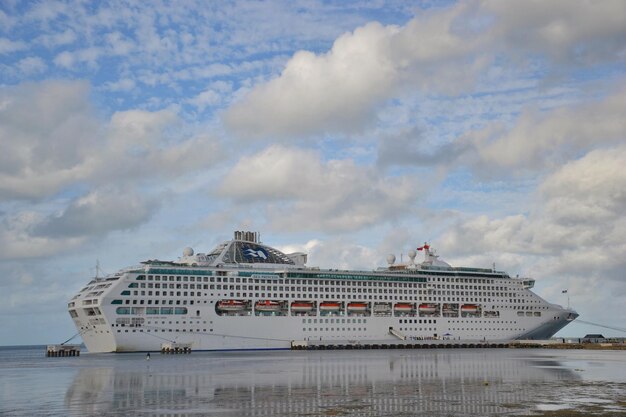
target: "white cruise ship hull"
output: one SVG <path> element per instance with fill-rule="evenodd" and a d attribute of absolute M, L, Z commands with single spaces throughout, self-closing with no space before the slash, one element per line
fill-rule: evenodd
<path fill-rule="evenodd" d="M 192 350 L 228 350 L 289 349 L 295 341 L 319 341 L 350 344 L 372 344 L 405 340 L 508 341 L 516 339 L 548 339 L 576 317 L 576 312 L 548 302 L 532 292 L 532 280 L 511 278 L 505 273 L 481 269 L 421 266 L 373 271 L 350 271 L 322 270 L 289 264 L 288 256 L 254 242 L 235 240 L 218 248 L 231 257 L 221 254 L 213 264 L 197 265 L 194 257 L 182 263 L 151 261 L 140 267 L 127 269 L 105 278 L 95 278 L 68 303 L 69 312 L 89 352 L 115 352 L 160 351 L 164 343 L 188 344 Z M 233 259 L 237 250 L 274 263 L 259 265 L 227 264 L 224 259 Z M 272 251 L 283 261 L 271 259 Z"/>

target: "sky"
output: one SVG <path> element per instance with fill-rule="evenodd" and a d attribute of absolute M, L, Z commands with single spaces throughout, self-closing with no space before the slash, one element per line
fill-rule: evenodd
<path fill-rule="evenodd" d="M 577 309 L 581 320 L 614 328 L 610 330 L 575 321 L 557 335 L 579 337 L 589 332 L 625 337 L 626 261 L 626 2 L 620 0 L 480 1 L 97 1 L 0 1 L 0 6 L 0 345 L 59 343 L 77 333 L 67 312 L 67 301 L 96 274 L 110 273 L 148 259 L 176 260 L 186 245 L 205 253 L 238 230 L 259 231 L 263 242 L 286 251 L 307 251 L 310 266 L 369 270 L 384 265 L 388 253 L 400 258 L 427 240 L 453 266 L 493 267 L 515 276 L 536 278 L 535 291 L 548 301 Z"/>

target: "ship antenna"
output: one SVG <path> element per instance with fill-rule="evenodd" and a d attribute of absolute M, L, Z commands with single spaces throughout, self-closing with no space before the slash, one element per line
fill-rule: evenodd
<path fill-rule="evenodd" d="M 98 258 L 96 261 L 96 271 L 95 278 L 99 278 L 100 267 L 99 260 Z"/>

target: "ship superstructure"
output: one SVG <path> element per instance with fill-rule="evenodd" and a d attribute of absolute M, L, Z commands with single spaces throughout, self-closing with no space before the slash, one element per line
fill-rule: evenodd
<path fill-rule="evenodd" d="M 235 232 L 234 239 L 221 244 L 209 253 L 196 253 L 187 247 L 177 262 L 150 260 L 137 267 L 128 268 L 106 277 L 92 279 L 68 304 L 69 312 L 89 352 L 157 351 L 163 342 L 188 343 L 194 350 L 287 349 L 297 340 L 378 341 L 389 339 L 441 339 L 498 341 L 516 339 L 547 339 L 579 315 L 574 311 L 546 301 L 531 291 L 535 280 L 528 278 L 514 278 L 496 269 L 455 268 L 442 261 L 427 243 L 409 253 L 409 262 L 396 264 L 395 256 L 388 255 L 386 267 L 371 271 L 338 270 L 306 267 L 307 255 L 303 253 L 286 254 L 259 241 L 258 234 L 251 232 Z M 416 262 L 417 252 L 424 252 L 424 261 Z"/>

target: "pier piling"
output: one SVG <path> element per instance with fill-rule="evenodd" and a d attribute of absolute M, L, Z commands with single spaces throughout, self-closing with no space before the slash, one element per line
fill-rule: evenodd
<path fill-rule="evenodd" d="M 70 345 L 61 344 L 57 345 L 47 345 L 46 352 L 46 357 L 73 357 L 80 356 L 80 345 Z"/>

